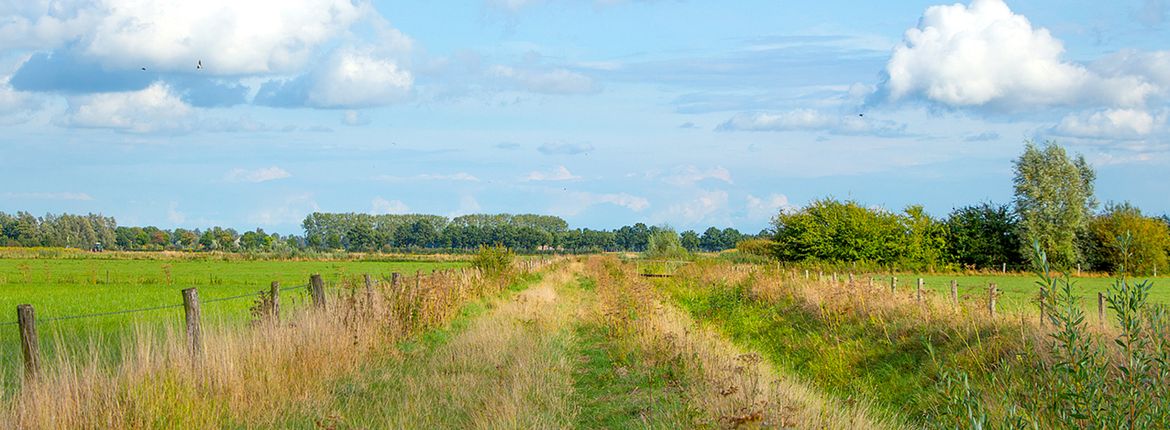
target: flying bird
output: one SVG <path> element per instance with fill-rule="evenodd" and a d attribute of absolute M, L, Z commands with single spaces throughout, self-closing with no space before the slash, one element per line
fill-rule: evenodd
<path fill-rule="evenodd" d="M 863 113 L 859 113 L 859 117 L 864 117 L 864 114 Z"/>
<path fill-rule="evenodd" d="M 147 70 L 146 67 L 142 67 L 141 69 L 142 71 L 146 71 Z"/>
<path fill-rule="evenodd" d="M 202 70 L 203 68 L 201 60 L 197 60 L 197 70 Z"/>

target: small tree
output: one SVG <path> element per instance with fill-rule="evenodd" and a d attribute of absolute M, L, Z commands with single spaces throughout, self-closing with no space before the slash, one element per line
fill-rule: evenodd
<path fill-rule="evenodd" d="M 1104 213 L 1093 218 L 1089 225 L 1089 235 L 1085 252 L 1094 268 L 1115 272 L 1124 266 L 1133 274 L 1150 274 L 1157 268 L 1167 268 L 1167 254 L 1170 250 L 1170 230 L 1160 219 L 1143 216 L 1139 209 L 1127 203 L 1108 205 Z M 1123 243 L 1128 238 L 1128 255 L 1123 250 Z"/>
<path fill-rule="evenodd" d="M 681 245 L 679 236 L 672 227 L 664 226 L 654 230 L 649 236 L 647 248 L 643 255 L 647 258 L 657 259 L 688 258 L 689 254 L 685 248 Z"/>
<path fill-rule="evenodd" d="M 1081 155 L 1071 159 L 1062 148 L 1051 141 L 1040 145 L 1027 141 L 1024 153 L 1014 162 L 1015 168 L 1014 186 L 1016 212 L 1019 218 L 1020 235 L 1024 243 L 1037 243 L 1055 267 L 1070 267 L 1082 260 L 1076 245 L 1077 238 L 1085 234 L 1092 211 L 1096 206 L 1093 191 L 1094 172 Z"/>
<path fill-rule="evenodd" d="M 963 264 L 983 268 L 1009 263 L 1014 264 L 1021 262 L 1023 257 L 1020 252 L 1024 246 L 1019 239 L 1017 221 L 1014 214 L 1009 206 L 983 203 L 978 205 L 963 207 L 952 212 L 946 222 L 948 233 L 948 257 L 953 261 Z"/>

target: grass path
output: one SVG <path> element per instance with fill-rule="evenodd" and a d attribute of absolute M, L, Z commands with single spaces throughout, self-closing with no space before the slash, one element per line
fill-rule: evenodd
<path fill-rule="evenodd" d="M 375 363 L 364 372 L 336 385 L 333 404 L 293 420 L 288 426 L 311 428 L 564 428 L 572 426 L 577 409 L 568 393 L 573 391 L 573 359 L 569 354 L 571 338 L 570 324 L 580 306 L 580 297 L 561 287 L 574 280 L 568 269 L 549 272 L 540 282 L 521 291 L 473 308 L 445 334 L 427 336 L 418 343 L 404 345 L 382 363 Z"/>
<path fill-rule="evenodd" d="M 605 302 L 611 299 L 586 274 L 582 263 L 575 262 L 547 272 L 541 280 L 528 288 L 471 306 L 450 326 L 398 347 L 357 374 L 335 383 L 330 402 L 296 413 L 280 427 L 344 429 L 391 428 L 559 429 L 566 428 L 640 429 L 651 428 L 721 428 L 738 423 L 818 428 L 847 428 L 858 419 L 865 423 L 865 414 L 851 407 L 834 412 L 835 405 L 796 381 L 770 374 L 769 367 L 743 361 L 757 355 L 736 348 L 713 332 L 697 326 L 682 311 L 653 305 L 666 314 L 629 331 L 606 320 Z M 794 419 L 760 422 L 751 411 L 768 404 L 799 416 Z M 759 402 L 766 397 L 778 403 Z"/>

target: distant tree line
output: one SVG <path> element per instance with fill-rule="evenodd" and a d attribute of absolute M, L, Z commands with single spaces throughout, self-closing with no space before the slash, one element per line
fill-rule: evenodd
<path fill-rule="evenodd" d="M 1069 157 L 1061 147 L 1050 142 L 1040 145 L 1029 143 L 1015 165 L 1015 199 L 1012 205 L 985 203 L 955 209 L 945 218 L 933 218 L 919 206 L 913 205 L 900 212 L 865 206 L 855 201 L 818 200 L 799 210 L 782 212 L 773 221 L 771 254 L 785 261 L 861 262 L 907 268 L 998 268 L 1004 265 L 1017 270 L 1026 268 L 1031 262 L 1033 244 L 1038 244 L 1054 267 L 1070 270 L 1077 268 L 1115 272 L 1123 269 L 1131 273 L 1170 272 L 1170 217 L 1149 217 L 1128 203 L 1109 204 L 1099 213 L 1093 193 L 1094 173 L 1082 157 Z"/>
<path fill-rule="evenodd" d="M 483 245 L 501 245 L 524 252 L 546 251 L 573 252 L 625 251 L 642 252 L 649 246 L 651 236 L 664 228 L 640 223 L 613 230 L 570 229 L 566 221 L 556 216 L 525 214 L 474 214 L 450 218 L 434 215 L 377 215 L 353 213 L 311 213 L 303 222 L 304 235 L 282 235 L 258 229 L 241 233 L 233 229 L 216 226 L 205 229 L 164 229 L 156 227 L 118 226 L 114 218 L 97 215 L 47 215 L 40 217 L 24 212 L 11 215 L 0 212 L 0 246 L 91 248 L 100 243 L 105 249 L 139 251 L 164 250 L 241 252 L 334 251 L 377 252 L 421 250 L 471 250 Z M 757 236 L 743 234 L 733 228 L 720 229 L 712 227 L 701 233 L 687 231 L 681 234 L 681 245 L 690 251 L 719 251 L 733 248 L 743 239 Z"/>

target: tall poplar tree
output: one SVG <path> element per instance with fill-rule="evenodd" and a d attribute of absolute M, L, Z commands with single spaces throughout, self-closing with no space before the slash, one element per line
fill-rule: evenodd
<path fill-rule="evenodd" d="M 1093 185 L 1095 173 L 1082 156 L 1069 157 L 1065 150 L 1050 140 L 1040 145 L 1027 141 L 1024 152 L 1015 162 L 1014 188 L 1015 192 L 1015 207 L 1019 220 L 1020 236 L 1026 249 L 1025 255 L 1032 259 L 1031 246 L 1037 242 L 1055 267 L 1069 268 L 1081 261 L 1081 256 L 1076 245 L 1078 238 L 1087 234 L 1087 227 L 1097 203 L 1093 195 Z"/>

